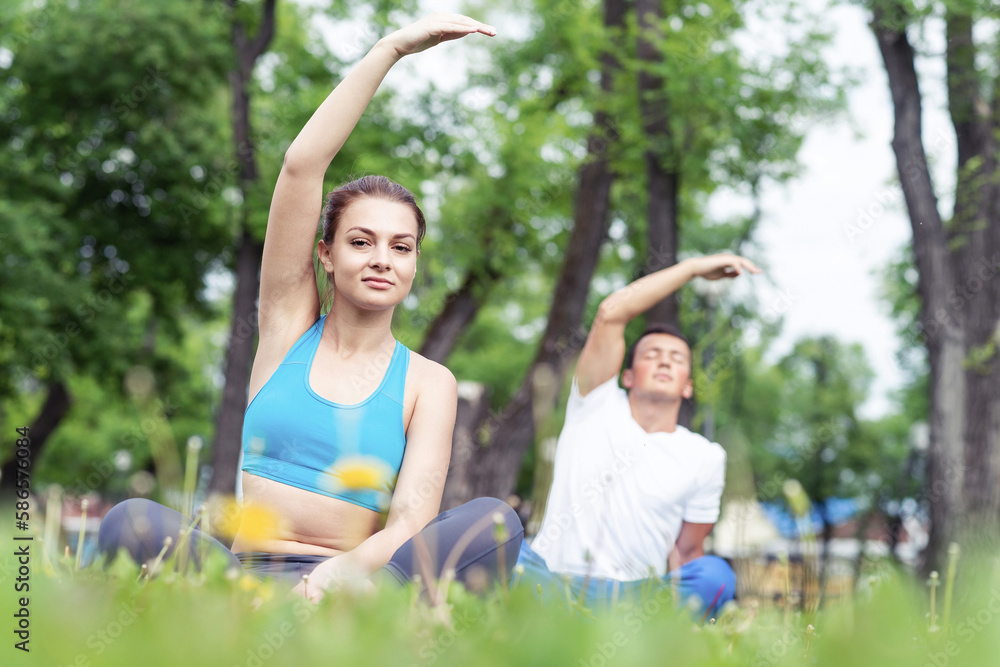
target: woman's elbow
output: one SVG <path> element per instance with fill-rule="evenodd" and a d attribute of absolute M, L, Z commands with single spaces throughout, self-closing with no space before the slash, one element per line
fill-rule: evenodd
<path fill-rule="evenodd" d="M 302 166 L 304 161 L 300 153 L 297 149 L 294 143 L 287 148 L 283 156 L 282 171 L 283 171 L 289 174 L 294 174 L 302 170 Z"/>
<path fill-rule="evenodd" d="M 285 151 L 283 158 L 282 170 L 288 175 L 297 176 L 308 175 L 318 173 L 323 174 L 325 171 L 325 166 L 318 161 L 315 155 L 310 154 L 307 149 L 294 142 Z"/>

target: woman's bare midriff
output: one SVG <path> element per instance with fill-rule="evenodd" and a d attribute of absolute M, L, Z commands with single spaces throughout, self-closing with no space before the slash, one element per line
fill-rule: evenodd
<path fill-rule="evenodd" d="M 379 530 L 379 513 L 349 502 L 315 493 L 248 473 L 242 472 L 243 503 L 251 503 L 268 508 L 279 518 L 280 527 L 274 538 L 247 540 L 242 525 L 231 547 L 233 553 L 253 551 L 280 553 L 336 556 L 352 549 Z"/>

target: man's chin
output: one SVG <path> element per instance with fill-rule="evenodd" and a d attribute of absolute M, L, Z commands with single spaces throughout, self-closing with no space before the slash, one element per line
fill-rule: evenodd
<path fill-rule="evenodd" d="M 659 403 L 679 403 L 683 398 L 682 394 L 675 390 L 667 389 L 660 389 L 655 388 L 643 390 L 633 389 L 631 393 L 643 400 Z"/>

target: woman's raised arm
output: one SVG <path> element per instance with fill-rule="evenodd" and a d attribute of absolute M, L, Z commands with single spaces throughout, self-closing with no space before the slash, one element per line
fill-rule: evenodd
<path fill-rule="evenodd" d="M 313 265 L 313 248 L 316 230 L 322 207 L 324 174 L 352 131 L 390 68 L 403 56 L 424 50 L 441 42 L 456 39 L 475 32 L 494 36 L 495 30 L 491 27 L 459 14 L 437 13 L 382 38 L 346 78 L 335 88 L 307 122 L 286 151 L 270 207 L 262 259 L 259 316 L 261 337 L 280 332 L 294 322 L 297 329 L 312 323 L 319 311 L 319 301 Z"/>

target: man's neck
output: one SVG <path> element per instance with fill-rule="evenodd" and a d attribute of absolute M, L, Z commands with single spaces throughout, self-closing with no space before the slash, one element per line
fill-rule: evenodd
<path fill-rule="evenodd" d="M 629 401 L 632 417 L 647 433 L 663 432 L 672 433 L 676 430 L 679 415 L 680 405 L 680 399 L 671 400 L 667 399 L 661 400 L 645 400 L 633 392 L 629 392 Z"/>

